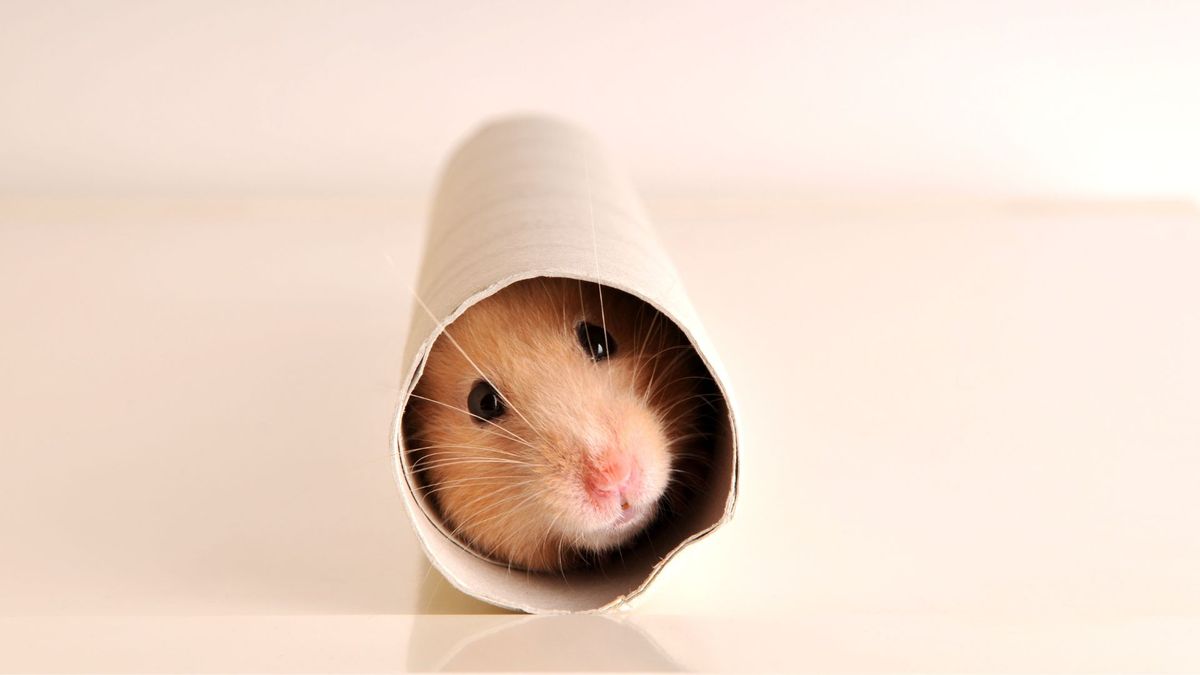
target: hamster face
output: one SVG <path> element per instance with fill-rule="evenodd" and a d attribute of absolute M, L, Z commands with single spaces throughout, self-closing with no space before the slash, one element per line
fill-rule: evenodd
<path fill-rule="evenodd" d="M 686 499 L 686 490 L 703 469 L 704 409 L 711 404 L 711 378 L 684 335 L 667 319 L 640 300 L 615 290 L 576 280 L 539 278 L 515 283 L 467 310 L 434 343 L 404 419 L 412 461 L 423 491 L 436 506 L 455 537 L 495 560 L 532 571 L 558 570 L 585 564 L 630 543 L 674 500 Z"/>

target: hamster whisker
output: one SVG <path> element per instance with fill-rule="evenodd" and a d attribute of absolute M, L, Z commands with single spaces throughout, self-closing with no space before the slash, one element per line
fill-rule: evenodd
<path fill-rule="evenodd" d="M 461 521 L 448 514 L 451 519 L 458 523 L 450 535 L 455 536 L 463 529 L 475 526 L 481 517 L 488 516 L 491 512 L 485 509 Z M 516 504 L 522 504 L 529 495 L 522 496 L 525 491 L 514 490 L 514 494 L 509 494 L 494 505 L 497 506 L 510 504 L 514 500 L 521 499 Z M 483 494 L 459 506 L 460 511 L 469 511 L 471 507 L 483 500 L 490 498 L 494 495 Z M 510 510 L 503 509 L 494 516 L 506 515 Z M 494 518 L 489 517 L 484 522 L 488 522 Z"/>
<path fill-rule="evenodd" d="M 707 405 L 704 401 L 690 405 L 682 410 L 676 410 L 682 405 L 689 404 L 689 400 L 681 399 L 662 411 L 656 414 L 661 423 L 673 433 L 677 430 L 682 431 L 691 428 L 695 428 L 694 425 L 690 426 L 683 426 L 688 416 Z"/>
<path fill-rule="evenodd" d="M 643 336 L 642 341 L 635 354 L 635 368 L 631 381 L 636 382 L 642 367 L 645 362 L 642 357 L 646 351 L 646 347 L 652 335 L 659 335 L 655 332 L 658 321 L 663 316 L 661 312 L 655 312 L 654 316 L 651 320 L 649 327 Z M 640 316 L 639 318 L 639 328 L 640 326 Z"/>
<path fill-rule="evenodd" d="M 668 340 L 667 331 L 659 327 L 658 330 L 647 335 L 646 338 L 636 354 L 639 365 L 647 361 L 651 362 L 655 369 L 652 371 L 651 380 L 652 381 L 657 368 L 657 358 L 661 351 L 654 354 L 649 356 L 647 354 L 651 338 L 657 338 L 655 341 L 658 349 L 662 350 Z"/>
<path fill-rule="evenodd" d="M 707 375 L 695 375 L 693 376 L 682 376 L 672 381 L 672 383 L 683 381 L 692 380 L 699 380 L 707 382 L 713 382 L 712 377 Z"/>
<path fill-rule="evenodd" d="M 711 441 L 713 434 L 705 432 L 697 432 L 695 433 L 685 434 L 669 437 L 668 444 L 673 450 L 678 451 L 674 455 L 682 457 L 692 456 L 692 451 L 699 451 L 700 448 L 707 447 L 707 442 L 703 445 L 693 442 L 697 440 Z M 708 457 L 707 453 L 701 453 L 698 458 Z"/>
<path fill-rule="evenodd" d="M 498 550 L 506 548 L 527 534 L 523 529 L 513 528 L 508 535 L 499 540 L 494 543 L 493 549 Z M 550 537 L 553 533 L 553 527 L 561 516 L 561 512 L 552 520 L 548 529 L 545 535 L 536 539 L 545 542 L 549 541 Z"/>
<path fill-rule="evenodd" d="M 666 354 L 673 351 L 678 351 L 667 365 L 668 370 L 674 367 L 679 361 L 693 355 L 694 351 L 690 344 L 684 344 L 680 345 L 675 345 L 663 348 L 648 357 L 642 357 L 654 361 L 657 366 L 659 360 Z"/>
<path fill-rule="evenodd" d="M 663 504 L 669 514 L 677 514 L 683 512 L 686 508 L 690 494 L 693 494 L 704 486 L 691 483 L 685 484 L 679 481 L 672 481 L 669 485 Z"/>
<path fill-rule="evenodd" d="M 687 490 L 702 490 L 705 484 L 702 476 L 699 472 L 679 471 L 673 471 L 668 478 L 668 485 Z"/>
<path fill-rule="evenodd" d="M 557 566 L 560 571 L 564 570 L 563 559 L 563 538 L 558 536 L 556 544 L 556 560 Z M 562 515 L 560 511 L 550 523 L 543 538 L 544 541 L 549 541 L 554 532 L 554 527 Z"/>
<path fill-rule="evenodd" d="M 436 444 L 410 448 L 409 453 L 420 454 L 422 458 L 431 456 L 446 455 L 471 456 L 472 453 L 459 452 L 455 450 L 481 450 L 517 459 L 526 459 L 524 455 L 510 451 L 488 446 L 481 446 L 461 444 Z M 428 450 L 435 450 L 435 452 L 425 452 Z"/>
<path fill-rule="evenodd" d="M 469 487 L 484 489 L 489 489 L 489 485 L 486 484 L 482 485 L 471 485 L 467 486 L 461 485 L 452 485 L 431 489 L 420 493 L 427 498 L 432 498 L 438 495 L 438 493 L 447 490 L 455 490 L 462 489 Z"/>
<path fill-rule="evenodd" d="M 704 453 L 694 452 L 676 446 L 688 437 L 684 437 L 680 439 L 673 439 L 668 442 L 668 445 L 672 446 L 673 452 L 673 457 L 682 458 L 689 458 L 699 460 L 708 460 L 708 455 Z M 698 439 L 706 436 L 699 434 L 695 434 Z M 683 447 L 693 447 L 689 445 Z"/>
<path fill-rule="evenodd" d="M 477 431 L 493 437 L 508 440 L 519 440 L 507 435 L 501 434 L 486 428 L 478 428 Z M 527 447 L 533 448 L 534 446 L 526 442 L 527 443 L 522 443 Z"/>
<path fill-rule="evenodd" d="M 413 296 L 430 317 L 434 321 L 442 328 L 442 332 L 456 349 L 479 375 L 490 384 L 502 401 L 529 426 L 533 428 L 529 421 L 491 380 L 461 346 L 451 333 L 448 326 L 438 320 L 413 288 Z"/>
<path fill-rule="evenodd" d="M 477 482 L 484 481 L 483 488 L 489 484 L 487 481 L 494 477 L 479 477 L 474 479 L 466 479 L 443 485 L 441 484 L 433 484 L 436 486 L 431 489 L 422 488 L 426 496 L 431 495 L 446 489 L 459 488 L 462 484 L 470 482 Z M 536 482 L 535 478 L 513 483 L 496 481 L 495 485 L 503 487 L 515 487 Z"/>
<path fill-rule="evenodd" d="M 694 476 L 696 472 L 684 467 L 673 467 L 667 471 L 671 475 L 675 475 Z"/>
<path fill-rule="evenodd" d="M 524 456 L 517 454 L 497 449 L 480 446 L 462 446 L 449 445 L 445 446 L 425 446 L 428 448 L 452 448 L 433 452 L 424 452 L 425 448 L 413 449 L 412 453 L 419 456 L 415 459 L 422 460 L 432 457 L 448 456 L 453 457 L 470 457 L 472 453 L 459 451 L 459 449 L 471 449 L 478 450 L 502 457 L 521 460 L 526 459 Z"/>
<path fill-rule="evenodd" d="M 677 350 L 688 350 L 692 349 L 690 344 L 681 344 L 679 345 L 674 345 L 663 348 L 651 355 L 646 356 L 644 352 L 639 353 L 639 358 L 643 358 L 647 360 L 654 360 L 659 358 L 665 353 Z"/>
<path fill-rule="evenodd" d="M 508 429 L 492 421 L 471 413 L 467 410 L 444 402 L 412 393 L 412 397 L 440 405 L 455 410 L 475 419 L 477 419 L 501 430 L 513 440 L 522 443 L 531 448 L 536 448 L 525 439 Z"/>
<path fill-rule="evenodd" d="M 492 447 L 471 445 L 437 444 L 435 445 L 427 445 L 413 448 L 409 448 L 409 452 L 421 452 L 423 456 L 427 456 L 439 454 L 452 454 L 448 452 L 432 453 L 425 453 L 426 450 L 457 449 L 464 449 L 483 450 L 518 458 L 523 457 L 516 453 Z M 462 453 L 453 453 L 457 455 Z"/>
<path fill-rule="evenodd" d="M 659 413 L 664 419 L 670 419 L 670 413 L 681 405 L 697 399 L 701 399 L 701 403 L 695 405 L 691 408 L 684 411 L 685 413 L 706 406 L 712 406 L 713 404 L 708 394 L 695 394 L 683 398 L 673 403 Z"/>
<path fill-rule="evenodd" d="M 516 470 L 509 470 L 511 471 L 498 473 L 486 472 L 472 475 L 443 478 L 435 480 L 431 477 L 421 486 L 425 488 L 462 481 L 493 480 L 502 480 L 512 478 L 519 478 L 523 479 L 532 477 L 529 473 Z"/>
<path fill-rule="evenodd" d="M 657 376 L 661 356 L 667 352 L 674 350 L 685 350 L 675 356 L 667 366 L 668 371 L 676 365 L 680 358 L 685 358 L 692 354 L 690 345 L 677 345 L 660 350 L 650 358 L 654 364 L 649 381 L 645 389 L 643 396 L 644 400 L 648 401 L 657 391 L 654 387 L 655 380 Z"/>
<path fill-rule="evenodd" d="M 493 498 L 494 494 L 484 493 L 464 503 L 459 505 L 459 509 L 465 511 L 479 502 L 485 500 Z M 496 505 L 500 505 L 505 504 L 521 496 L 523 491 L 514 489 L 506 490 L 501 489 L 500 492 L 507 492 L 515 494 L 508 494 L 505 498 L 500 500 Z M 481 511 L 477 516 L 481 516 L 486 515 L 486 512 Z"/>
<path fill-rule="evenodd" d="M 414 471 L 422 472 L 443 470 L 452 467 L 462 467 L 473 470 L 479 473 L 486 473 L 484 469 L 499 470 L 503 469 L 514 470 L 510 467 L 522 467 L 518 470 L 537 468 L 533 465 L 497 459 L 465 460 L 444 459 L 426 464 L 416 464 L 412 467 Z"/>
<path fill-rule="evenodd" d="M 691 405 L 684 409 L 671 411 L 673 416 L 666 422 L 672 429 L 685 430 L 689 429 L 699 431 L 704 430 L 694 422 L 687 423 L 688 419 L 695 416 L 698 412 L 704 409 L 715 411 L 713 401 L 707 398 L 703 398 L 698 402 Z M 679 401 L 680 405 L 687 401 Z"/>
<path fill-rule="evenodd" d="M 504 458 L 463 458 L 459 459 L 451 459 L 439 460 L 424 464 L 424 460 L 419 460 L 412 465 L 413 470 L 428 470 L 448 466 L 479 464 L 508 464 L 525 467 L 537 467 L 538 465 L 528 462 L 515 460 Z"/>
<path fill-rule="evenodd" d="M 553 301 L 555 300 L 555 296 L 547 283 L 546 277 L 538 277 L 543 290 L 548 300 Z M 561 320 L 563 325 L 566 326 L 569 324 L 567 317 L 566 306 L 566 302 L 565 298 L 562 298 L 561 307 Z"/>
<path fill-rule="evenodd" d="M 673 468 L 668 473 L 668 483 L 671 485 L 678 485 L 686 482 L 690 484 L 699 478 L 696 472 L 681 468 Z"/>
<path fill-rule="evenodd" d="M 454 465 L 452 462 L 457 459 L 473 459 L 467 453 L 451 452 L 441 452 L 423 456 L 418 459 L 412 464 L 412 468 L 417 469 L 427 469 L 447 463 L 447 465 Z M 486 457 L 477 461 L 489 463 L 499 463 L 504 459 L 503 463 L 519 463 L 524 466 L 535 466 L 534 464 L 507 457 Z"/>
<path fill-rule="evenodd" d="M 595 217 L 594 201 L 592 193 L 590 167 L 585 155 L 584 161 L 585 185 L 595 264 L 595 280 L 599 298 L 600 311 L 605 342 L 605 355 L 611 354 L 609 342 L 609 335 L 606 321 L 603 292 L 603 286 L 601 282 L 600 261 L 598 250 L 598 238 Z M 611 386 L 612 369 L 607 369 L 609 380 Z"/>
<path fill-rule="evenodd" d="M 529 494 L 512 505 L 495 514 L 481 520 L 478 517 L 466 520 L 461 523 L 452 531 L 451 536 L 458 536 L 461 530 L 465 528 L 475 529 L 482 525 L 496 520 L 500 518 L 510 518 L 519 513 L 519 508 L 526 503 L 539 497 L 538 491 L 531 491 Z M 496 504 L 496 506 L 503 505 L 509 500 L 502 500 Z M 520 494 L 509 497 L 508 499 L 515 499 Z M 487 515 L 486 511 L 478 515 Z M 495 547 L 488 547 L 494 550 Z"/>
<path fill-rule="evenodd" d="M 513 478 L 524 478 L 521 483 L 526 483 L 534 479 L 520 474 L 508 473 L 503 474 L 488 474 L 488 476 L 472 476 L 465 478 L 458 478 L 442 480 L 436 480 L 432 483 L 421 485 L 421 490 L 426 490 L 434 488 L 438 488 L 443 485 L 455 485 L 466 483 L 492 482 L 504 485 L 511 485 L 504 481 Z"/>
<path fill-rule="evenodd" d="M 699 467 L 687 465 L 692 463 L 688 462 L 682 465 L 670 467 L 667 471 L 668 481 L 674 480 L 676 478 L 682 476 L 688 477 L 695 476 L 700 472 L 696 471 Z"/>

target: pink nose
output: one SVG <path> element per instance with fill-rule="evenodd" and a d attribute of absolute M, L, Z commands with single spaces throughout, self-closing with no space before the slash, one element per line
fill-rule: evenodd
<path fill-rule="evenodd" d="M 605 500 L 620 496 L 623 502 L 637 486 L 639 479 L 639 472 L 631 454 L 622 452 L 608 452 L 597 462 L 588 469 L 585 478 L 585 486 L 594 499 Z"/>

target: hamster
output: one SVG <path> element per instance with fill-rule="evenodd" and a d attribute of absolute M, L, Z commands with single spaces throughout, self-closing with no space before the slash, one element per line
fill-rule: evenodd
<path fill-rule="evenodd" d="M 710 448 L 714 386 L 711 376 L 686 337 L 670 320 L 634 296 L 593 283 L 561 278 L 535 278 L 514 283 L 468 309 L 434 342 L 403 419 L 412 465 L 421 490 L 440 515 L 452 537 L 494 561 L 531 571 L 557 571 L 602 563 L 685 506 L 689 496 L 702 485 Z"/>

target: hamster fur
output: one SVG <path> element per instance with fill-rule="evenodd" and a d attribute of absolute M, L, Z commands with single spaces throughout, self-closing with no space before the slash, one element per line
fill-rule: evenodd
<path fill-rule="evenodd" d="M 468 309 L 434 342 L 403 419 L 412 465 L 422 491 L 439 513 L 453 537 L 487 557 L 509 566 L 535 571 L 553 571 L 602 563 L 686 505 L 689 495 L 703 484 L 710 440 L 713 381 L 682 331 L 653 308 L 631 295 L 592 283 L 560 278 L 535 278 L 514 283 Z"/>

